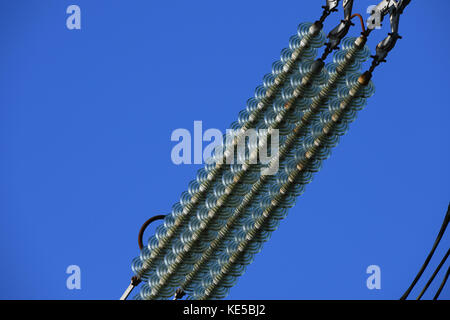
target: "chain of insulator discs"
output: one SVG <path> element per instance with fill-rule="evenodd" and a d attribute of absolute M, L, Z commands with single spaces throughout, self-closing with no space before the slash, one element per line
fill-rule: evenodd
<path fill-rule="evenodd" d="M 264 233 L 254 234 L 255 239 L 249 242 L 247 249 L 243 241 L 255 232 L 251 228 L 258 228 L 257 219 L 270 204 L 278 197 L 279 192 L 286 193 L 281 187 L 281 182 L 289 176 L 290 162 L 302 148 L 309 129 L 313 127 L 316 131 L 319 126 L 320 112 L 329 105 L 328 99 L 334 95 L 329 93 L 335 91 L 338 84 L 342 82 L 347 71 L 357 67 L 361 64 L 355 57 L 359 50 L 354 47 L 343 50 L 348 52 L 338 66 L 328 65 L 336 70 L 331 76 L 327 84 L 322 86 L 322 90 L 313 101 L 309 109 L 300 117 L 280 150 L 278 159 L 280 168 L 278 176 L 261 176 L 258 182 L 254 184 L 250 192 L 234 213 L 233 217 L 228 221 L 226 226 L 219 232 L 220 236 L 214 240 L 201 259 L 194 268 L 194 272 L 188 275 L 183 287 L 190 286 L 187 290 L 194 299 L 201 298 L 205 284 L 215 283 L 221 288 L 221 281 L 227 271 L 233 280 L 224 280 L 222 290 L 214 298 L 223 298 L 226 294 L 226 290 L 243 271 L 243 267 L 251 262 L 254 254 L 260 251 L 263 242 L 268 240 L 271 231 L 275 230 L 279 220 L 285 216 L 286 212 L 285 208 L 292 206 L 307 180 L 301 183 L 297 183 L 289 201 L 290 205 L 286 207 L 282 205 L 275 210 L 271 212 L 271 220 L 260 226 Z M 226 238 L 226 234 L 236 219 L 240 219 L 239 223 L 235 223 L 233 233 L 234 239 L 228 240 L 226 246 L 226 250 L 217 250 L 222 240 Z M 237 261 L 236 252 L 242 252 L 249 249 L 246 257 L 231 268 L 223 266 L 228 262 Z M 204 265 L 207 254 L 214 254 L 214 257 L 206 267 Z M 197 272 L 197 286 L 193 288 L 190 283 Z M 348 39 L 344 41 L 344 48 L 352 41 Z M 247 214 L 242 215 L 243 211 Z"/>
<path fill-rule="evenodd" d="M 253 207 L 249 216 L 243 217 L 234 233 L 234 239 L 229 240 L 225 250 L 217 252 L 216 256 L 209 268 L 209 273 L 204 273 L 202 278 L 191 294 L 192 299 L 217 299 L 224 298 L 228 293 L 229 288 L 234 285 L 238 277 L 244 272 L 245 266 L 252 262 L 254 255 L 260 251 L 263 243 L 269 239 L 270 235 L 278 226 L 278 222 L 286 216 L 287 209 L 293 206 L 297 197 L 303 192 L 305 185 L 311 181 L 313 173 L 319 170 L 322 161 L 328 158 L 332 148 L 337 144 L 339 137 L 345 133 L 350 122 L 354 120 L 356 113 L 365 103 L 365 99 L 373 93 L 373 85 L 364 86 L 358 82 L 358 74 L 351 74 L 347 79 L 346 85 L 339 85 L 337 95 L 324 104 L 317 120 L 309 127 L 307 132 L 302 135 L 302 131 L 305 129 L 301 123 L 296 127 L 289 138 L 288 145 L 298 145 L 294 153 L 290 155 L 279 154 L 285 158 L 276 177 L 263 194 L 258 206 Z"/>
<path fill-rule="evenodd" d="M 170 238 L 179 238 L 183 226 L 189 218 L 205 211 L 204 203 L 198 204 L 207 198 L 202 192 L 218 182 L 221 183 L 223 179 L 220 174 L 225 165 L 218 161 L 215 167 L 208 166 L 199 171 L 196 181 L 191 182 L 187 193 L 183 193 L 180 203 L 174 206 L 172 214 L 166 217 L 164 225 L 157 229 L 156 235 L 150 239 L 148 247 L 142 250 L 141 256 L 133 261 L 133 271 L 145 280 L 149 275 L 154 275 L 155 267 L 165 260 L 160 258 L 167 252 L 161 248 L 172 242 Z M 296 70 L 301 60 L 308 61 L 315 57 L 317 48 L 322 46 L 324 41 L 324 33 L 318 33 L 308 24 L 302 24 L 299 28 L 298 36 L 291 37 L 290 48 L 282 51 L 282 60 L 274 64 L 272 75 L 265 77 L 265 86 L 256 90 L 255 99 L 250 99 L 247 107 L 248 119 L 244 122 L 240 114 L 241 130 L 245 131 L 250 128 L 252 124 L 260 122 L 263 117 L 263 113 L 279 93 L 293 71 Z M 239 143 L 234 138 L 234 146 Z M 236 123 L 231 127 L 236 129 Z M 192 205 L 197 202 L 196 207 Z M 190 215 L 193 210 L 195 214 Z"/>
<path fill-rule="evenodd" d="M 303 63 L 304 70 L 301 73 L 305 75 L 300 79 L 297 78 L 298 81 L 292 81 L 291 85 L 297 82 L 300 83 L 291 90 L 293 94 L 285 94 L 285 98 L 282 105 L 284 106 L 276 117 L 272 116 L 273 121 L 272 126 L 280 127 L 279 124 L 288 111 L 294 106 L 296 102 L 300 101 L 302 106 L 304 105 L 304 101 L 308 105 L 310 101 L 309 96 L 316 96 L 320 90 L 320 85 L 324 85 L 327 81 L 326 72 L 320 67 L 321 72 L 319 74 L 315 74 L 311 67 L 311 63 Z M 282 131 L 288 133 L 292 132 L 293 126 L 298 119 L 303 119 L 302 127 L 306 125 L 312 117 L 311 115 L 319 109 L 313 107 L 311 112 L 306 112 L 303 118 L 297 113 L 290 125 Z M 234 222 L 240 215 L 241 212 L 246 212 L 241 210 L 242 204 L 249 203 L 244 200 L 244 196 L 240 194 L 237 196 L 239 196 L 237 204 L 241 203 L 230 218 L 226 220 L 228 226 L 232 226 Z M 196 269 L 194 272 L 190 272 L 189 276 L 184 283 L 182 287 L 186 287 L 189 283 L 196 271 L 198 271 L 198 266 L 208 260 L 209 252 L 203 252 L 202 256 L 200 258 L 196 263 Z M 228 231 L 221 223 L 215 225 L 222 236 L 226 236 Z M 354 53 L 353 51 L 349 53 L 349 58 L 345 60 L 342 66 L 342 71 L 344 71 L 352 59 Z M 167 280 L 168 271 L 177 267 L 177 263 L 173 263 L 168 269 L 162 270 L 159 274 L 163 274 Z M 205 250 L 209 251 L 213 250 L 217 247 L 210 243 L 208 247 L 200 249 L 203 251 Z M 252 199 L 250 190 L 251 186 L 249 185 L 246 195 L 246 199 Z M 263 185 L 267 176 L 260 176 L 261 182 L 257 185 Z M 216 233 L 213 238 L 216 243 L 222 238 Z M 160 280 L 155 287 L 158 288 L 167 283 Z M 330 82 L 330 87 L 334 86 L 335 80 Z M 180 285 L 172 280 L 171 285 Z M 318 80 L 318 85 L 314 85 L 314 79 Z M 231 185 L 235 184 L 238 179 L 234 179 Z M 150 298 L 157 298 L 159 297 L 153 294 Z M 315 105 L 320 105 L 317 99 Z M 181 255 L 182 260 L 187 256 Z M 335 79 L 339 79 L 339 77 L 335 77 Z M 322 95 L 320 100 L 323 100 Z M 170 290 L 167 291 L 170 295 Z M 343 73 L 337 73 L 340 75 Z M 313 84 L 309 86 L 308 84 Z M 226 221 L 222 219 L 221 221 Z M 300 111 L 304 112 L 305 110 Z"/>
<path fill-rule="evenodd" d="M 274 179 L 269 176 L 261 176 L 259 180 L 255 183 L 245 199 L 235 211 L 233 217 L 228 220 L 226 225 L 219 233 L 219 237 L 215 239 L 199 261 L 195 265 L 194 270 L 187 277 L 182 287 L 196 299 L 201 297 L 202 287 L 210 281 L 220 284 L 220 277 L 213 277 L 214 273 L 218 273 L 226 261 L 234 261 L 230 253 L 237 249 L 241 251 L 245 250 L 242 241 L 250 234 L 252 226 L 256 226 L 256 218 L 268 204 L 272 202 L 270 195 L 280 191 L 279 180 L 283 176 L 279 176 Z M 297 119 L 297 125 L 289 129 L 291 133 L 286 140 L 279 153 L 280 168 L 279 172 L 283 174 L 283 169 L 286 165 L 285 159 L 294 149 L 299 147 L 296 140 L 304 134 L 312 120 L 314 128 L 314 117 L 318 115 L 331 90 L 333 90 L 348 69 L 355 68 L 353 61 L 358 50 L 351 48 L 339 66 L 326 85 L 322 85 L 322 89 L 303 116 Z M 248 257 L 235 266 L 233 270 L 227 268 L 223 269 L 236 278 L 243 273 L 245 265 L 251 262 L 252 257 Z M 266 234 L 262 237 L 248 244 L 253 255 L 261 249 L 261 243 L 267 240 L 270 234 Z M 277 226 L 277 221 L 285 215 L 285 209 L 274 213 L 275 218 L 265 225 L 270 230 L 274 230 Z M 232 233 L 234 239 L 227 241 L 226 250 L 218 250 L 221 241 L 227 238 L 227 231 L 233 227 L 233 222 L 235 227 Z M 197 273 L 197 287 L 189 285 L 193 278 Z M 209 254 L 214 254 L 214 258 L 204 267 Z M 226 280 L 222 289 L 231 286 L 232 281 Z M 220 298 L 227 294 L 225 290 L 212 298 Z M 350 42 L 346 40 L 344 46 Z M 234 222 L 240 219 L 239 223 Z M 203 270 L 199 270 L 203 265 Z M 242 215 L 243 211 L 247 213 Z"/>
<path fill-rule="evenodd" d="M 167 256 L 169 263 L 161 264 L 157 270 L 153 285 L 143 288 L 148 295 L 151 286 L 151 293 L 144 298 L 152 299 L 159 298 L 158 294 L 164 295 L 164 291 L 158 292 L 164 287 L 166 294 L 170 296 L 174 291 L 186 273 L 186 261 L 191 261 L 197 258 L 193 253 L 201 253 L 206 249 L 204 245 L 211 242 L 216 237 L 208 229 L 216 230 L 221 227 L 219 222 L 229 217 L 230 210 L 226 209 L 237 206 L 242 201 L 251 184 L 245 182 L 248 178 L 250 183 L 256 178 L 257 172 L 251 172 L 253 159 L 257 159 L 259 147 L 253 146 L 251 155 L 245 160 L 244 165 L 238 166 L 231 170 L 230 179 L 224 179 L 218 182 L 214 188 L 214 195 L 206 199 L 206 210 L 204 216 L 192 218 L 189 223 L 189 230 L 184 233 L 178 242 L 173 245 L 172 252 L 179 255 L 171 254 Z M 265 135 L 260 137 L 261 147 L 274 130 L 278 128 L 298 100 L 302 98 L 304 94 L 315 95 L 316 91 L 306 85 L 312 83 L 315 78 L 326 79 L 325 73 L 316 75 L 309 71 L 311 61 L 307 58 L 299 62 L 299 70 L 292 75 L 291 80 L 281 91 L 283 109 L 274 117 L 266 117 L 271 111 L 267 112 L 263 122 L 256 126 L 260 129 L 264 126 L 268 129 Z M 292 82 L 300 78 L 300 85 L 291 90 Z M 205 231 L 210 233 L 207 240 L 203 235 Z M 322 36 L 318 45 L 323 45 L 324 36 Z M 185 271 L 177 269 L 182 263 Z M 287 58 L 291 55 L 288 51 Z M 243 193 L 242 187 L 246 187 Z M 181 252 L 178 248 L 184 248 Z M 282 61 L 287 59 L 282 57 Z"/>
<path fill-rule="evenodd" d="M 196 180 L 192 181 L 189 185 L 188 192 L 184 192 L 181 197 L 180 202 L 174 205 L 171 213 L 165 219 L 164 224 L 157 229 L 156 234 L 149 241 L 148 247 L 143 249 L 140 257 L 135 259 L 132 264 L 132 268 L 136 275 L 143 279 L 148 279 L 148 276 L 152 274 L 154 267 L 159 259 L 166 253 L 166 249 L 173 239 L 178 237 L 187 220 L 191 217 L 193 213 L 204 200 L 207 192 L 215 182 L 221 178 L 221 173 L 228 168 L 225 164 L 219 161 L 215 166 L 208 165 L 203 169 L 199 170 Z M 290 75 L 296 67 L 301 59 L 306 59 L 310 60 L 315 56 L 316 52 L 315 48 L 319 47 L 324 43 L 319 39 L 323 38 L 323 34 L 315 35 L 309 30 L 313 31 L 309 24 L 302 24 L 299 28 L 299 35 L 291 38 L 290 44 L 290 48 L 283 50 L 283 60 L 274 63 L 272 74 L 265 77 L 264 88 L 257 88 L 254 99 L 249 100 L 247 108 L 248 118 L 241 126 L 242 133 L 256 124 L 264 112 L 276 97 Z M 235 147 L 240 141 L 239 137 L 232 140 Z M 291 56 L 286 58 L 288 52 L 291 52 Z M 237 127 L 233 123 L 232 128 Z"/>
<path fill-rule="evenodd" d="M 182 195 L 180 203 L 175 205 L 171 215 L 167 216 L 163 225 L 158 228 L 155 236 L 150 239 L 148 247 L 143 249 L 140 257 L 133 260 L 133 271 L 140 277 L 147 280 L 137 298 L 144 299 L 164 299 L 172 296 L 179 286 L 193 299 L 223 298 L 262 246 L 300 194 L 332 147 L 354 116 L 356 110 L 364 104 L 365 100 L 373 88 L 372 84 L 363 87 L 354 80 L 361 64 L 370 55 L 362 40 L 344 39 L 341 50 L 334 55 L 334 62 L 317 71 L 313 62 L 317 48 L 324 44 L 323 33 L 312 34 L 310 24 L 301 24 L 297 36 L 290 39 L 290 48 L 282 51 L 281 61 L 274 64 L 273 73 L 264 77 L 264 86 L 256 89 L 255 99 L 250 99 L 245 110 L 239 114 L 239 122 L 230 126 L 243 132 L 251 128 L 267 130 L 260 143 L 265 143 L 274 129 L 279 129 L 280 148 L 277 162 L 279 169 L 275 176 L 261 175 L 261 166 L 250 164 L 256 153 L 247 155 L 243 165 L 226 165 L 217 160 L 199 171 L 196 181 L 190 183 L 188 192 Z M 239 137 L 231 140 L 226 149 L 235 147 L 239 142 Z"/>

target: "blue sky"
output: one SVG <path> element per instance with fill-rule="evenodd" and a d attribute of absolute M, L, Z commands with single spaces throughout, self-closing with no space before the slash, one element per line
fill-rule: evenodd
<path fill-rule="evenodd" d="M 0 4 L 0 129 L 0 254 L 0 299 L 117 299 L 129 283 L 131 259 L 138 254 L 137 233 L 141 224 L 152 215 L 168 212 L 195 175 L 198 165 L 173 165 L 169 154 L 175 143 L 170 141 L 171 132 L 179 127 L 193 130 L 194 120 L 202 120 L 204 128 L 226 129 L 242 108 L 296 30 L 298 23 L 317 20 L 325 1 L 278 0 L 170 1 L 2 0 Z M 426 257 L 442 222 L 449 200 L 450 188 L 449 107 L 448 103 L 450 39 L 446 33 L 449 2 L 442 0 L 412 1 L 401 20 L 400 31 L 403 38 L 374 76 L 376 93 L 300 199 L 229 295 L 229 299 L 398 299 L 409 285 Z M 67 290 L 65 269 L 72 264 L 79 265 L 82 273 L 81 290 Z M 66 29 L 66 8 L 73 3 L 81 7 L 82 30 Z M 368 290 L 366 268 L 373 264 L 381 266 L 381 290 Z M 448 231 L 428 270 L 418 287 L 422 286 L 449 246 L 450 240 Z M 387 20 L 383 29 L 374 33 L 369 45 L 373 49 L 389 30 Z M 367 7 L 377 1 L 355 0 L 355 12 L 365 13 Z M 324 29 L 329 30 L 343 17 L 341 12 L 327 19 Z M 443 271 L 425 297 L 431 297 L 443 276 Z M 440 297 L 450 299 L 450 288 L 448 284 Z M 359 27 L 350 32 L 357 36 Z"/>

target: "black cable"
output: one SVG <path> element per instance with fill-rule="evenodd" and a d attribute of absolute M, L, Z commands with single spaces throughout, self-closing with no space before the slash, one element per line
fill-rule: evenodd
<path fill-rule="evenodd" d="M 445 231 L 450 220 L 450 203 L 443 223 L 436 239 L 430 252 L 421 268 L 410 286 L 402 296 L 399 300 L 405 300 L 409 295 L 412 290 L 422 275 L 429 263 Z"/>
<path fill-rule="evenodd" d="M 138 237 L 138 244 L 140 249 L 142 250 L 144 246 L 143 245 L 143 235 L 148 225 L 157 220 L 161 220 L 165 218 L 167 216 L 163 215 L 156 215 L 147 220 L 142 226 L 139 232 Z"/>
<path fill-rule="evenodd" d="M 138 244 L 141 251 L 144 247 L 143 242 L 143 236 L 146 229 L 151 223 L 155 221 L 164 219 L 167 216 L 163 215 L 157 215 L 152 217 L 145 222 L 140 229 L 138 236 Z M 126 300 L 133 289 L 140 284 L 141 280 L 140 276 L 135 275 L 131 278 L 131 282 L 129 286 L 126 290 L 124 294 L 122 295 L 121 300 Z"/>
<path fill-rule="evenodd" d="M 449 248 L 446 254 L 438 266 L 429 280 L 420 294 L 417 298 L 417 300 L 420 300 L 422 296 L 423 296 L 425 292 L 431 284 L 434 279 L 439 272 L 442 266 L 443 266 L 447 259 L 450 253 L 450 249 Z"/>
<path fill-rule="evenodd" d="M 436 294 L 433 299 L 433 300 L 437 300 L 448 279 L 450 272 L 450 265 L 441 284 Z"/>

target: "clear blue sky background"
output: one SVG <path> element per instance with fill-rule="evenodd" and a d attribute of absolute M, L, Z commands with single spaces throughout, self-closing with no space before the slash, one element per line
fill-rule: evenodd
<path fill-rule="evenodd" d="M 177 1 L 44 0 L 16 1 L 0 0 L 0 151 L 0 299 L 117 299 L 129 283 L 131 259 L 138 254 L 137 233 L 141 223 L 154 214 L 168 212 L 200 166 L 177 166 L 171 163 L 171 132 L 177 128 L 193 129 L 193 120 L 202 120 L 204 128 L 226 129 L 237 115 L 296 30 L 300 22 L 317 20 L 326 1 L 279 0 Z M 306 192 L 229 295 L 233 299 L 397 299 L 409 285 L 425 258 L 439 229 L 450 199 L 449 58 L 448 15 L 450 3 L 443 0 L 412 1 L 400 23 L 403 38 L 389 57 L 389 62 L 378 69 L 374 78 L 377 91 Z M 72 264 L 80 265 L 82 273 L 82 290 L 66 290 L 66 267 Z M 80 5 L 82 12 L 82 31 L 66 29 L 66 8 L 71 4 Z M 366 267 L 373 264 L 380 265 L 382 290 L 367 290 L 366 285 Z M 430 266 L 435 267 L 450 244 L 449 231 Z M 376 0 L 355 0 L 355 11 L 364 14 L 368 5 L 377 4 Z M 375 33 L 369 43 L 372 49 L 387 33 L 387 22 L 384 29 Z M 343 17 L 341 12 L 327 20 L 325 27 L 328 31 Z M 427 297 L 434 293 L 443 276 L 442 272 Z M 449 283 L 441 296 L 450 299 Z M 350 33 L 358 35 L 359 26 Z"/>

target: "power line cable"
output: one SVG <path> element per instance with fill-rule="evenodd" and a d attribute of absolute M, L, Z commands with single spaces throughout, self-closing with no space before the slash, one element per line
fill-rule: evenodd
<path fill-rule="evenodd" d="M 450 219 L 450 203 L 443 223 L 436 239 L 433 246 L 424 263 L 415 278 L 410 286 L 402 296 L 399 300 L 406 300 L 412 290 L 422 275 L 429 263 L 439 243 L 442 238 L 449 223 Z"/>
<path fill-rule="evenodd" d="M 436 294 L 433 299 L 433 300 L 437 300 L 448 279 L 450 272 L 450 266 L 447 270 L 447 271 L 441 284 Z"/>
<path fill-rule="evenodd" d="M 442 267 L 446 261 L 450 253 L 450 249 L 449 249 L 444 257 L 441 261 L 440 263 L 429 280 L 420 294 L 417 298 L 417 300 L 420 300 L 422 296 L 423 296 L 425 292 L 431 284 L 434 279 L 439 272 Z"/>
<path fill-rule="evenodd" d="M 145 231 L 150 224 L 155 221 L 164 219 L 167 215 L 157 215 L 152 217 L 145 222 L 144 223 L 140 229 L 138 236 L 138 242 L 139 248 L 141 251 L 144 247 L 143 242 L 143 236 Z M 120 300 L 126 300 L 134 288 L 140 284 L 141 280 L 141 278 L 135 275 L 131 279 L 131 281 L 129 285 L 121 297 Z"/>

